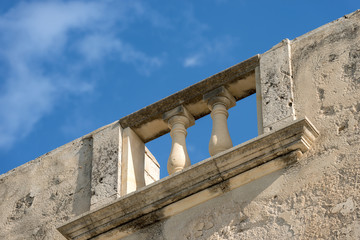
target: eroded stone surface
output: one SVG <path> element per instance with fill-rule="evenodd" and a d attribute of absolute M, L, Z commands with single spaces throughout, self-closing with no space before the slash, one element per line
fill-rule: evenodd
<path fill-rule="evenodd" d="M 91 189 L 92 193 L 91 202 L 92 208 L 109 201 L 117 198 L 120 194 L 121 163 L 122 141 L 122 129 L 118 123 L 116 123 L 108 126 L 102 130 L 92 135 L 93 143 L 92 171 L 91 176 Z"/>
<path fill-rule="evenodd" d="M 87 138 L 74 141 L 16 169 L 12 172 L 5 174 L 0 177 L 0 230 L 0 239 L 61 239 L 65 239 L 56 229 L 57 225 L 67 221 L 71 218 L 90 209 L 90 198 L 91 194 L 90 185 L 92 149 L 92 140 Z"/>
<path fill-rule="evenodd" d="M 286 71 L 280 72 L 284 78 L 293 77 L 294 109 L 298 117 L 307 116 L 322 134 L 312 149 L 304 154 L 300 161 L 296 164 L 263 177 L 169 218 L 145 227 L 124 239 L 129 240 L 154 239 L 158 240 L 187 239 L 360 239 L 360 130 L 359 126 L 360 122 L 360 12 L 352 14 L 292 41 L 291 46 L 291 66 L 285 62 L 287 67 L 292 69 L 292 75 Z M 11 172 L 0 177 L 0 239 L 64 239 L 54 228 L 59 225 L 90 208 L 91 181 L 90 181 L 93 144 L 92 138 L 83 138 L 61 147 Z M 280 113 L 270 111 L 266 113 L 270 122 L 287 118 L 290 108 Z M 290 95 L 279 96 L 284 91 L 278 91 L 271 100 L 275 105 L 280 102 L 288 104 Z M 269 93 L 269 84 L 264 83 L 262 87 L 263 95 Z M 280 63 L 274 62 L 277 72 Z"/>
<path fill-rule="evenodd" d="M 260 56 L 260 69 L 262 104 L 262 120 L 264 132 L 268 132 L 295 119 L 293 99 L 293 80 L 291 64 L 291 43 L 287 38 L 267 52 Z"/>
<path fill-rule="evenodd" d="M 360 13 L 356 12 L 292 41 L 292 63 L 294 86 L 294 104 L 297 117 L 308 116 L 322 135 L 313 149 L 305 154 L 297 164 L 282 171 L 274 173 L 170 218 L 140 231 L 126 238 L 126 240 L 141 239 L 286 239 L 360 239 L 360 145 L 360 65 Z M 278 115 L 273 115 L 273 119 L 277 119 Z"/>

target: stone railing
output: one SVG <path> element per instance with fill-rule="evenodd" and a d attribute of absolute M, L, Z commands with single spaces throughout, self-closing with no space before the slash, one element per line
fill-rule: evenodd
<path fill-rule="evenodd" d="M 142 109 L 119 120 L 121 132 L 123 136 L 121 160 L 131 167 L 123 167 L 129 174 L 123 174 L 121 179 L 122 193 L 120 197 L 102 205 L 95 205 L 89 212 L 79 216 L 57 228 L 68 239 L 119 239 L 153 223 L 177 214 L 269 174 L 284 168 L 293 163 L 307 151 L 318 137 L 319 133 L 306 117 L 296 120 L 294 103 L 290 53 L 291 49 L 288 40 L 284 40 L 266 53 L 255 56 Z M 259 136 L 242 144 L 233 147 L 227 126 L 228 109 L 235 106 L 236 102 L 256 92 Z M 149 185 L 137 181 L 136 177 L 142 175 L 145 148 L 145 143 L 170 132 L 172 140 L 171 151 L 167 167 L 170 175 Z M 191 166 L 186 147 L 187 128 L 194 125 L 196 120 L 208 114 L 212 117 L 213 123 L 209 146 L 209 150 L 211 157 Z"/>
<path fill-rule="evenodd" d="M 131 128 L 144 143 L 170 132 L 172 140 L 171 150 L 167 165 L 168 173 L 172 174 L 179 171 L 191 165 L 186 145 L 187 128 L 194 125 L 196 120 L 206 115 L 210 114 L 213 121 L 212 131 L 209 146 L 209 152 L 211 156 L 215 155 L 233 146 L 227 126 L 228 109 L 236 105 L 236 101 L 246 97 L 256 92 L 256 84 L 255 73 L 259 63 L 259 56 L 257 55 L 249 59 L 204 80 L 181 91 L 125 117 L 120 120 L 120 124 L 124 129 Z"/>
<path fill-rule="evenodd" d="M 95 239 L 120 239 L 161 220 L 168 218 L 244 185 L 284 168 L 297 161 L 309 149 L 319 135 L 318 130 L 305 118 L 293 122 L 275 131 L 263 134 L 253 139 L 222 152 L 201 162 L 193 165 L 181 172 L 173 174 L 143 188 L 75 218 L 57 229 L 68 239 L 78 240 Z"/>

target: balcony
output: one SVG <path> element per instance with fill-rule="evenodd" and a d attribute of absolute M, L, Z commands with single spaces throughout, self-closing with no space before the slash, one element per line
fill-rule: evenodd
<path fill-rule="evenodd" d="M 281 123 L 267 124 L 266 114 L 268 110 L 263 108 L 272 105 L 264 104 L 265 85 L 259 77 L 265 73 L 259 68 L 261 61 L 260 56 L 257 55 L 249 59 L 144 108 L 119 120 L 122 131 L 122 145 L 121 162 L 129 164 L 125 171 L 132 170 L 121 175 L 121 196 L 105 204 L 97 205 L 91 211 L 81 215 L 57 229 L 68 239 L 119 239 L 132 233 L 148 225 L 174 215 L 261 177 L 283 168 L 295 162 L 304 153 L 309 149 L 319 134 L 315 128 L 306 117 L 297 121 L 292 113 L 283 117 L 286 121 Z M 236 102 L 254 93 L 257 93 L 257 104 L 259 136 L 238 146 L 233 146 L 227 126 L 228 109 L 236 105 Z M 148 151 L 144 144 L 170 132 L 172 140 L 171 151 L 167 166 L 169 176 L 148 185 L 144 180 L 144 154 Z M 187 127 L 196 126 L 196 120 L 210 114 L 213 122 L 211 138 L 209 140 L 209 152 L 211 157 L 191 166 L 186 147 Z M 148 158 L 152 159 L 156 162 L 151 154 L 147 154 Z M 287 47 L 286 42 L 279 47 Z M 290 109 L 293 105 L 287 104 Z"/>

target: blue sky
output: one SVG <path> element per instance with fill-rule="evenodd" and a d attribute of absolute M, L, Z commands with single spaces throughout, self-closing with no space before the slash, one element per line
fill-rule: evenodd
<path fill-rule="evenodd" d="M 98 128 L 112 122 L 252 56 L 266 51 L 285 38 L 292 39 L 355 10 L 360 7 L 355 0 L 278 1 L 223 0 L 165 1 L 109 0 L 87 1 L 83 0 L 31 1 L 1 0 L 0 8 L 0 175 L 18 166 Z M 229 122 L 230 133 L 235 145 L 257 136 L 255 97 L 251 97 L 241 101 L 230 111 Z M 208 157 L 207 146 L 211 131 L 211 119 L 207 116 L 197 121 L 195 126 L 188 129 L 187 143 L 191 161 L 195 163 Z M 169 135 L 165 136 L 147 144 L 162 166 L 162 177 L 166 175 L 166 163 L 171 144 Z"/>

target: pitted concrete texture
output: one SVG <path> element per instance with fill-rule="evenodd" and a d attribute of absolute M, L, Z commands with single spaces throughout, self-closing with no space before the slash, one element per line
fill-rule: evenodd
<path fill-rule="evenodd" d="M 265 53 L 260 58 L 260 71 L 262 103 L 262 116 L 264 132 L 268 132 L 282 124 L 293 121 L 295 119 L 293 99 L 293 80 L 291 64 L 291 43 L 287 38 Z"/>
<path fill-rule="evenodd" d="M 339 188 L 339 175 L 331 172 L 313 181 L 300 179 L 301 183 L 292 190 L 288 188 L 296 181 L 287 182 L 288 178 L 295 178 L 301 166 L 297 166 L 293 169 L 276 172 L 217 198 L 200 205 L 160 223 L 152 226 L 124 239 L 128 240 L 149 239 L 164 239 L 168 240 L 183 239 L 209 239 L 213 240 L 224 239 L 308 239 L 359 239 L 360 233 L 359 209 L 356 204 L 360 201 L 359 189 L 354 188 L 353 184 L 346 184 Z M 359 172 L 359 166 L 356 168 L 348 178 L 354 178 Z M 348 170 L 343 174 L 349 174 Z M 284 186 L 288 189 L 283 191 Z"/>
<path fill-rule="evenodd" d="M 93 142 L 93 151 L 91 183 L 91 189 L 92 193 L 91 202 L 91 209 L 99 205 L 112 200 L 120 196 L 121 163 L 122 143 L 122 129 L 119 124 L 112 124 L 92 136 Z"/>

